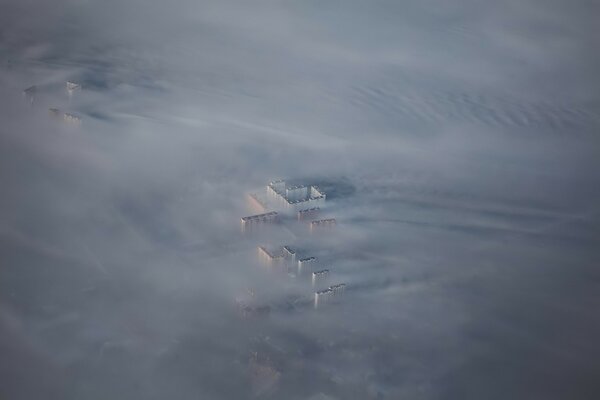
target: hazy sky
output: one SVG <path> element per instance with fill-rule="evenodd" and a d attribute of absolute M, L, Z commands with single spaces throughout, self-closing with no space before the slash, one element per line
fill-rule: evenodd
<path fill-rule="evenodd" d="M 600 78 L 600 3 L 592 0 L 389 0 L 219 1 L 91 0 L 0 0 L 0 399 L 36 399 L 599 399 L 600 319 Z M 330 194 L 326 214 L 339 220 L 335 230 L 314 236 L 295 224 L 251 236 L 239 233 L 239 218 L 250 213 L 243 196 L 278 177 L 319 184 Z M 309 280 L 268 273 L 256 260 L 256 245 L 294 245 L 303 256 L 318 256 L 319 267 L 331 269 L 331 283 L 346 282 L 349 288 L 337 303 L 313 310 Z M 241 319 L 234 300 L 252 293 L 251 303 L 272 308 L 267 317 Z M 81 127 L 70 126 L 48 115 L 51 107 L 81 117 Z M 68 79 L 83 87 L 70 97 L 64 88 Z M 32 104 L 23 97 L 24 88 L 37 86 Z"/>

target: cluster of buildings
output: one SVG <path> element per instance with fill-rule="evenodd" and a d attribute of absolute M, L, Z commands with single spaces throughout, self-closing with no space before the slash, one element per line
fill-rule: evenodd
<path fill-rule="evenodd" d="M 247 194 L 247 200 L 249 205 L 257 214 L 252 215 L 241 218 L 241 232 L 251 232 L 262 226 L 291 220 L 290 215 L 295 215 L 297 221 L 309 223 L 310 232 L 322 229 L 330 229 L 336 226 L 336 218 L 317 219 L 326 200 L 326 195 L 317 185 L 289 185 L 283 180 L 269 182 L 266 188 L 266 198 L 262 198 L 258 193 Z M 310 273 L 314 299 L 314 306 L 317 307 L 329 299 L 344 292 L 345 283 L 330 286 L 325 284 L 329 279 L 330 269 L 317 269 L 318 261 L 316 257 L 298 257 L 296 251 L 286 245 L 271 250 L 265 246 L 258 246 L 258 257 L 261 263 L 274 270 L 285 271 L 292 276 L 303 276 Z"/>
<path fill-rule="evenodd" d="M 258 252 L 259 260 L 264 264 L 270 267 L 288 267 L 296 265 L 296 252 L 288 246 L 284 246 L 276 251 L 272 251 L 268 249 L 264 246 L 258 246 Z"/>
<path fill-rule="evenodd" d="M 284 180 L 279 180 L 268 183 L 267 187 L 267 195 L 274 203 L 276 207 L 286 212 L 297 212 L 308 209 L 321 207 L 325 204 L 326 196 L 317 186 L 308 186 L 304 185 L 288 186 Z"/>
<path fill-rule="evenodd" d="M 65 112 L 56 107 L 52 107 L 48 109 L 50 117 L 58 119 L 67 124 L 77 126 L 81 125 L 82 121 L 80 117 L 71 112 Z M 23 90 L 23 96 L 25 100 L 29 105 L 33 105 L 35 100 L 38 95 L 38 88 L 35 84 Z M 69 101 L 75 92 L 81 90 L 81 85 L 75 82 L 67 81 L 66 84 L 66 91 L 69 96 Z"/>
<path fill-rule="evenodd" d="M 293 250 L 290 246 L 286 245 L 276 250 L 270 250 L 265 246 L 258 246 L 258 257 L 262 264 L 273 269 L 285 270 L 286 272 L 295 276 L 299 276 L 308 273 L 314 273 L 315 267 L 317 264 L 317 258 L 312 256 L 308 257 L 298 258 L 295 250 Z"/>
<path fill-rule="evenodd" d="M 334 218 L 316 220 L 325 204 L 326 195 L 317 185 L 289 185 L 283 180 L 277 180 L 269 183 L 266 187 L 266 195 L 263 199 L 258 193 L 252 193 L 247 195 L 248 206 L 258 214 L 251 215 L 241 218 L 241 228 L 242 232 L 247 232 L 252 231 L 261 226 L 278 222 L 280 217 L 284 217 L 289 218 L 290 215 L 295 215 L 298 221 L 302 221 L 309 222 L 309 227 L 311 232 L 321 228 L 332 228 L 337 224 Z"/>

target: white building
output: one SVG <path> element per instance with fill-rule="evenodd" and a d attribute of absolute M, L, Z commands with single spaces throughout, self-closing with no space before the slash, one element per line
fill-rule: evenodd
<path fill-rule="evenodd" d="M 336 219 L 334 218 L 330 218 L 328 219 L 324 219 L 312 221 L 310 224 L 310 228 L 311 232 L 317 229 L 322 228 L 332 228 L 336 226 Z"/>
<path fill-rule="evenodd" d="M 346 285 L 347 284 L 342 283 L 340 284 L 334 285 L 329 287 L 330 291 L 331 289 L 334 296 L 337 295 L 341 294 L 345 291 Z"/>
<path fill-rule="evenodd" d="M 326 301 L 331 297 L 333 293 L 331 289 L 327 289 L 319 291 L 318 291 L 314 293 L 314 307 L 316 308 L 322 303 Z"/>
<path fill-rule="evenodd" d="M 274 203 L 276 207 L 286 212 L 295 212 L 306 209 L 325 206 L 326 195 L 316 186 L 287 186 L 284 180 L 270 182 L 267 186 L 267 192 L 268 196 Z"/>
<path fill-rule="evenodd" d="M 271 252 L 264 246 L 258 246 L 258 256 L 260 261 L 264 264 L 270 267 L 277 267 L 283 265 L 284 259 L 283 254 L 275 254 Z"/>
<path fill-rule="evenodd" d="M 81 118 L 72 114 L 68 113 L 64 113 L 63 118 L 63 120 L 67 123 L 78 126 L 81 125 Z"/>
<path fill-rule="evenodd" d="M 296 201 L 303 200 L 307 198 L 308 198 L 308 187 L 304 186 L 296 186 L 292 187 L 288 187 L 285 192 L 286 194 L 286 198 L 290 201 Z"/>
<path fill-rule="evenodd" d="M 23 96 L 25 99 L 29 104 L 33 104 L 37 91 L 37 87 L 34 85 L 27 88 L 23 91 Z"/>
<path fill-rule="evenodd" d="M 80 90 L 81 89 L 81 85 L 73 82 L 67 81 L 66 84 L 66 88 L 69 95 L 72 95 L 76 90 Z"/>
<path fill-rule="evenodd" d="M 258 246 L 258 253 L 259 259 L 261 263 L 270 267 L 286 267 L 292 266 L 296 267 L 297 263 L 296 258 L 296 252 L 288 245 L 275 249 L 271 251 L 264 246 Z"/>
<path fill-rule="evenodd" d="M 295 265 L 296 263 L 296 252 L 288 246 L 287 245 L 283 247 L 283 254 L 284 258 L 288 261 L 290 265 Z"/>
<path fill-rule="evenodd" d="M 314 288 L 317 284 L 322 282 L 326 280 L 329 274 L 329 270 L 327 269 L 323 269 L 325 270 L 316 271 L 312 272 L 312 285 Z"/>
<path fill-rule="evenodd" d="M 299 259 L 298 262 L 298 275 L 302 274 L 302 270 L 303 271 L 311 270 L 316 263 L 317 261 L 316 257 L 306 257 L 308 258 Z"/>
<path fill-rule="evenodd" d="M 319 206 L 307 209 L 301 210 L 297 212 L 297 217 L 298 221 L 309 220 L 317 217 L 320 210 Z"/>
<path fill-rule="evenodd" d="M 343 284 L 339 284 L 331 286 L 327 289 L 315 292 L 314 295 L 314 307 L 317 308 L 321 304 L 328 301 L 333 297 L 341 295 L 345 291 L 346 285 L 342 283 Z"/>
<path fill-rule="evenodd" d="M 258 226 L 265 224 L 277 222 L 278 214 L 277 212 L 270 212 L 268 213 L 260 214 L 244 217 L 241 218 L 241 226 L 242 232 L 246 232 L 250 231 Z"/>

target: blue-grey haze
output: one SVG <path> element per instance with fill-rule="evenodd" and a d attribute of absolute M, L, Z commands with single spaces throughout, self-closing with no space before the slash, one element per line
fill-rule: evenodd
<path fill-rule="evenodd" d="M 0 0 L 0 399 L 487 399 L 600 399 L 600 77 L 600 2 L 592 0 L 278 0 L 185 0 L 168 2 L 152 0 Z M 321 183 L 330 193 L 329 213 L 339 221 L 335 230 L 316 239 L 295 228 L 257 237 L 241 236 L 238 217 L 248 213 L 243 194 L 279 177 Z M 306 255 L 317 255 L 335 281 L 349 284 L 342 299 L 315 311 L 310 305 L 310 289 L 290 278 L 266 273 L 256 262 L 255 247 L 260 240 L 273 245 L 293 243 Z M 240 319 L 234 299 L 250 292 L 271 311 L 266 317 Z M 81 117 L 81 126 L 68 126 L 48 116 L 50 106 Z M 64 84 L 70 79 L 83 87 L 68 97 Z M 37 89 L 31 104 L 21 92 L 34 84 Z"/>

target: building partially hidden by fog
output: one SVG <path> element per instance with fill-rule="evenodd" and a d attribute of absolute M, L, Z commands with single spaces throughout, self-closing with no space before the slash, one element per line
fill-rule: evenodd
<path fill-rule="evenodd" d="M 334 285 L 329 287 L 330 291 L 331 289 L 334 295 L 340 294 L 344 292 L 346 287 L 346 284 L 342 283 L 340 284 Z"/>
<path fill-rule="evenodd" d="M 308 258 L 303 258 L 298 260 L 298 275 L 302 274 L 303 271 L 307 271 L 312 270 L 317 261 L 316 257 L 306 257 Z"/>
<path fill-rule="evenodd" d="M 81 124 L 81 118 L 75 115 L 68 113 L 64 113 L 63 116 L 63 121 L 69 124 L 75 125 L 77 126 Z"/>
<path fill-rule="evenodd" d="M 328 301 L 333 297 L 341 295 L 345 290 L 346 285 L 342 283 L 342 284 L 333 285 L 326 289 L 318 291 L 314 293 L 314 307 L 317 308 L 321 304 Z"/>
<path fill-rule="evenodd" d="M 295 250 L 292 249 L 287 245 L 283 247 L 283 253 L 284 259 L 288 260 L 290 264 L 295 264 L 296 262 L 296 254 Z"/>
<path fill-rule="evenodd" d="M 311 232 L 317 229 L 324 228 L 332 228 L 336 226 L 336 219 L 334 218 L 330 218 L 328 219 L 324 219 L 312 221 L 311 220 L 310 227 Z"/>
<path fill-rule="evenodd" d="M 266 213 L 248 216 L 241 218 L 241 228 L 242 232 L 247 232 L 261 225 L 266 224 L 273 223 L 277 221 L 278 216 L 278 212 L 270 212 Z"/>
<path fill-rule="evenodd" d="M 319 207 L 313 207 L 308 209 L 300 210 L 297 213 L 297 217 L 298 221 L 309 220 L 317 217 L 319 213 L 320 209 Z"/>
<path fill-rule="evenodd" d="M 269 182 L 266 188 L 266 193 L 259 194 L 257 193 L 247 194 L 247 201 L 250 208 L 261 213 L 241 218 L 241 228 L 243 233 L 260 226 L 278 222 L 285 228 L 288 223 L 294 219 L 309 222 L 310 232 L 322 228 L 333 228 L 336 224 L 336 218 L 317 219 L 325 203 L 326 197 L 325 193 L 315 185 L 289 185 L 283 180 Z M 346 284 L 327 286 L 330 273 L 329 269 L 317 269 L 318 261 L 316 257 L 298 257 L 296 251 L 286 245 L 281 247 L 271 248 L 264 246 L 257 246 L 259 262 L 274 271 L 286 271 L 289 276 L 308 283 L 307 275 L 311 277 L 311 288 L 314 293 L 314 307 L 344 292 Z M 266 313 L 266 309 L 257 310 L 243 306 L 241 310 L 243 315 L 252 315 L 259 311 Z M 266 210 L 277 210 L 268 212 Z"/>
<path fill-rule="evenodd" d="M 283 264 L 284 258 L 283 254 L 275 254 L 267 249 L 267 248 L 263 246 L 258 246 L 258 256 L 260 261 L 264 264 L 270 267 L 275 266 L 279 266 Z"/>
<path fill-rule="evenodd" d="M 49 115 L 54 118 L 60 118 L 62 114 L 62 112 L 57 108 L 49 108 Z"/>
<path fill-rule="evenodd" d="M 321 270 L 312 272 L 312 283 L 313 287 L 317 286 L 319 283 L 324 282 L 326 281 L 328 276 L 329 276 L 329 271 L 328 269 L 325 269 Z"/>
<path fill-rule="evenodd" d="M 287 245 L 275 250 L 270 250 L 264 246 L 258 246 L 258 253 L 259 261 L 263 264 L 269 267 L 287 267 L 296 265 L 296 252 L 290 247 Z"/>
<path fill-rule="evenodd" d="M 54 118 L 61 120 L 66 123 L 72 125 L 77 126 L 81 125 L 81 118 L 73 114 L 69 113 L 63 113 L 60 109 L 56 108 L 49 108 L 49 115 Z"/>
<path fill-rule="evenodd" d="M 287 212 L 296 212 L 301 210 L 323 206 L 327 197 L 317 186 L 287 186 L 285 181 L 279 180 L 271 182 L 267 185 L 267 195 L 275 204 L 280 209 Z"/>
<path fill-rule="evenodd" d="M 67 81 L 66 84 L 66 88 L 69 95 L 71 95 L 76 91 L 81 89 L 81 85 L 77 83 L 69 81 Z"/>
<path fill-rule="evenodd" d="M 30 104 L 34 104 L 33 103 L 35 99 L 35 96 L 37 92 L 37 87 L 34 85 L 23 90 L 23 96 L 26 101 Z"/>

